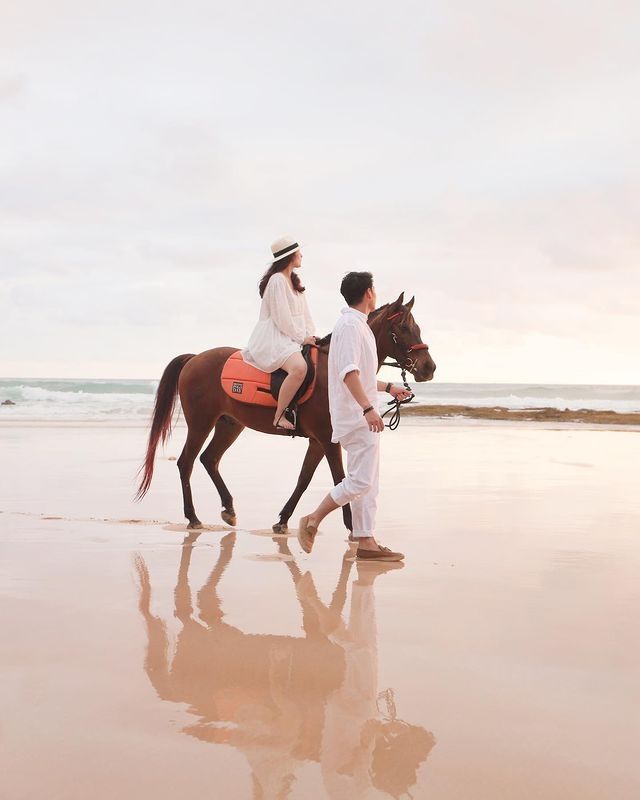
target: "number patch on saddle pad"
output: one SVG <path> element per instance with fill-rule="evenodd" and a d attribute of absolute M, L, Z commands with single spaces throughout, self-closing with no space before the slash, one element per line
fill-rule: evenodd
<path fill-rule="evenodd" d="M 233 382 L 232 387 L 232 393 L 237 394 L 242 394 L 244 384 L 239 382 Z"/>

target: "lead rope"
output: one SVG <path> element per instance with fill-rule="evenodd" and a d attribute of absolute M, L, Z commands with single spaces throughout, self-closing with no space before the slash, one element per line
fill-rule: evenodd
<path fill-rule="evenodd" d="M 401 401 L 396 398 L 394 398 L 386 404 L 392 406 L 380 416 L 384 419 L 390 413 L 389 423 L 385 423 L 385 427 L 392 431 L 397 429 L 400 423 L 401 415 L 401 406 L 412 401 L 415 396 L 411 390 L 406 378 L 406 371 L 398 362 L 383 362 L 382 366 L 392 366 L 401 370 L 401 378 L 405 388 L 411 393 L 409 397 Z"/>

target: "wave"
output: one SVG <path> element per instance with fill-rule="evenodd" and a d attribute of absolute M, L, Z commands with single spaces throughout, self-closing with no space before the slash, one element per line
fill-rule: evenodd
<path fill-rule="evenodd" d="M 613 411 L 626 413 L 640 412 L 640 400 L 616 400 L 609 398 L 592 398 L 583 397 L 572 399 L 558 396 L 542 398 L 538 396 L 499 395 L 489 396 L 458 395 L 454 396 L 441 395 L 429 397 L 423 397 L 420 392 L 416 396 L 417 403 L 421 405 L 461 405 L 486 408 L 501 407 L 518 410 L 546 407 L 562 410 L 580 411 L 578 410 Z"/>
<path fill-rule="evenodd" d="M 2 406 L 2 416 L 17 419 L 97 420 L 104 419 L 141 419 L 149 416 L 152 411 L 157 381 L 36 381 L 0 380 L 0 401 L 10 400 L 16 405 Z"/>
<path fill-rule="evenodd" d="M 450 384 L 431 384 L 413 384 L 412 389 L 416 395 L 416 401 L 422 405 L 462 405 L 478 407 L 504 407 L 517 410 L 546 407 L 562 410 L 578 411 L 582 409 L 600 411 L 616 411 L 621 413 L 640 412 L 640 386 L 576 386 L 548 385 Z"/>
<path fill-rule="evenodd" d="M 153 392 L 143 393 L 98 393 L 84 390 L 70 391 L 54 390 L 31 386 L 21 386 L 17 393 L 22 401 L 52 404 L 56 403 L 73 404 L 78 403 L 82 404 L 91 403 L 101 404 L 105 406 L 125 402 L 132 402 L 139 403 L 145 397 L 153 398 Z"/>
<path fill-rule="evenodd" d="M 95 395 L 133 394 L 138 395 L 154 394 L 158 384 L 158 380 L 119 380 L 93 379 L 89 380 L 53 379 L 0 379 L 0 392 L 18 392 L 35 389 L 41 389 L 46 392 L 57 392 L 65 395 L 81 393 Z"/>

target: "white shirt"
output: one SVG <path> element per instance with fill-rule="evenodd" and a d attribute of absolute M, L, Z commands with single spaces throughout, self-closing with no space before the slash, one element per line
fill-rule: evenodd
<path fill-rule="evenodd" d="M 344 379 L 349 372 L 357 370 L 362 386 L 371 406 L 377 407 L 377 382 L 378 358 L 375 338 L 367 322 L 367 315 L 355 309 L 349 307 L 344 309 L 333 330 L 330 345 L 328 363 L 328 381 L 329 403 L 333 432 L 332 441 L 336 442 L 359 427 L 368 427 L 363 411 L 345 384 Z"/>
<path fill-rule="evenodd" d="M 275 273 L 269 278 L 262 300 L 259 319 L 251 335 L 246 349 L 241 352 L 245 362 L 266 372 L 272 372 L 280 368 L 293 353 L 300 352 L 302 343 L 305 338 L 315 334 L 313 321 L 310 314 L 304 293 L 294 292 L 288 279 L 281 273 Z"/>

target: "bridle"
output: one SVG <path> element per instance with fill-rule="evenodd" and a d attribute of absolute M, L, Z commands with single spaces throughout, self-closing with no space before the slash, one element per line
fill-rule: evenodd
<path fill-rule="evenodd" d="M 398 360 L 394 362 L 383 362 L 383 365 L 396 367 L 403 371 L 403 382 L 405 379 L 405 375 L 406 371 L 412 372 L 417 365 L 417 360 L 411 357 L 411 354 L 416 351 L 428 349 L 428 345 L 424 343 L 418 343 L 412 345 L 407 348 L 406 354 L 403 360 L 404 363 L 400 363 Z M 396 334 L 392 329 L 389 332 L 394 345 L 398 346 L 398 339 Z M 403 312 L 397 312 L 387 317 L 387 321 L 392 320 L 401 315 Z"/>
<path fill-rule="evenodd" d="M 400 420 L 400 407 L 405 404 L 411 402 L 415 396 L 411 390 L 406 378 L 406 371 L 412 372 L 417 365 L 417 360 L 413 358 L 411 354 L 420 350 L 428 349 L 428 345 L 424 343 L 417 343 L 408 347 L 405 355 L 401 362 L 397 360 L 393 362 L 387 361 L 382 362 L 381 366 L 389 366 L 401 369 L 401 378 L 405 388 L 411 396 L 401 401 L 396 398 L 394 398 L 386 404 L 390 406 L 394 406 L 381 415 L 383 419 L 388 414 L 393 413 L 387 426 L 390 430 L 394 430 L 398 427 Z M 396 334 L 392 329 L 389 332 L 394 345 L 398 346 L 398 339 Z M 387 321 L 391 321 L 402 314 L 402 312 L 397 312 L 386 317 Z"/>

